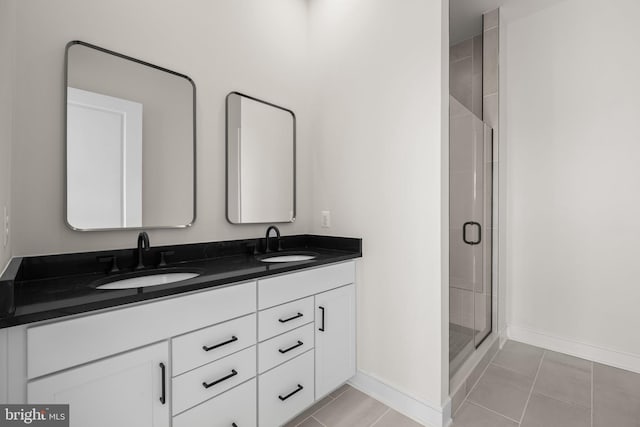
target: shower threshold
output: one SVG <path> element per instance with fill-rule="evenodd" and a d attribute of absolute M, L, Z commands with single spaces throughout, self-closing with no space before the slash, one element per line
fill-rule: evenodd
<path fill-rule="evenodd" d="M 474 329 L 451 323 L 449 325 L 449 350 L 450 372 L 450 377 L 453 376 L 458 369 L 468 357 L 475 350 L 474 341 Z"/>

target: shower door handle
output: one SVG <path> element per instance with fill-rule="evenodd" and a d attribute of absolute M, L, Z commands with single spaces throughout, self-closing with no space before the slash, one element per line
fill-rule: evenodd
<path fill-rule="evenodd" d="M 470 222 L 465 222 L 463 225 L 463 241 L 467 244 L 472 245 L 476 245 L 481 243 L 482 237 L 482 228 L 480 223 L 472 221 L 468 221 Z M 467 237 L 467 227 L 469 226 L 477 226 L 478 230 L 478 236 L 477 240 L 468 240 Z"/>

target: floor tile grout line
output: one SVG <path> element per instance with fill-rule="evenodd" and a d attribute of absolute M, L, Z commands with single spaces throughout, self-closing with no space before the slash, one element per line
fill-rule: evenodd
<path fill-rule="evenodd" d="M 549 399 L 572 406 L 589 410 L 591 409 L 590 407 L 579 404 L 578 403 L 567 400 L 553 396 L 552 396 L 540 391 L 538 391 L 534 394 L 538 395 L 543 396 Z"/>
<path fill-rule="evenodd" d="M 330 397 L 331 400 L 330 400 L 323 405 L 319 407 L 308 416 L 310 417 L 316 414 L 321 410 L 330 404 L 336 401 L 338 399 L 333 397 L 329 395 L 327 396 Z"/>
<path fill-rule="evenodd" d="M 519 426 L 520 424 L 521 423 L 516 420 L 501 413 L 486 407 L 472 400 L 468 400 L 469 403 L 476 406 L 488 411 L 501 417 L 518 424 Z"/>
<path fill-rule="evenodd" d="M 526 374 L 523 373 L 512 368 L 501 365 L 502 364 L 492 362 L 493 365 L 500 368 L 525 377 L 529 379 L 529 378 L 532 378 Z"/>
<path fill-rule="evenodd" d="M 520 423 L 520 425 L 523 421 L 531 398 L 542 366 L 547 351 L 545 350 L 544 350 L 535 376 L 526 402 L 521 416 Z"/>
<path fill-rule="evenodd" d="M 313 418 L 313 415 L 317 414 L 320 410 L 324 408 L 336 400 L 337 399 L 333 397 L 329 394 L 330 395 L 325 396 L 330 398 L 330 400 L 323 405 L 316 409 L 316 410 L 309 414 L 309 416 L 303 419 L 298 423 L 294 426 L 296 427 L 300 426 L 302 424 L 310 418 Z"/>
<path fill-rule="evenodd" d="M 317 422 L 323 427 L 327 427 L 327 426 L 316 418 L 312 416 L 308 418 L 311 418 Z"/>
<path fill-rule="evenodd" d="M 378 418 L 369 426 L 371 427 L 375 426 L 386 414 L 390 412 L 391 408 L 389 407 L 387 407 L 387 410 Z"/>
<path fill-rule="evenodd" d="M 594 423 L 594 363 L 595 362 L 591 361 L 591 413 L 590 411 L 591 418 L 591 427 L 593 427 Z"/>
<path fill-rule="evenodd" d="M 470 389 L 469 392 L 466 393 L 465 397 L 462 402 L 453 414 L 451 418 L 453 419 L 455 415 L 456 415 L 463 405 L 465 401 L 467 401 L 469 396 L 473 390 L 477 385 L 486 372 L 486 371 L 493 362 L 493 361 L 497 355 L 497 354 L 502 350 L 498 348 L 498 349 L 491 358 L 476 380 L 473 385 Z"/>
<path fill-rule="evenodd" d="M 335 400 L 339 397 L 343 395 L 346 391 L 348 391 L 349 388 L 353 388 L 351 386 L 347 384 L 349 386 L 346 388 L 340 393 L 334 397 L 330 395 L 329 396 L 333 398 Z"/>

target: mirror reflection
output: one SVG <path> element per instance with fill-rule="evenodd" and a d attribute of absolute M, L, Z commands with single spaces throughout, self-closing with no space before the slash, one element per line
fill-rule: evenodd
<path fill-rule="evenodd" d="M 227 98 L 227 219 L 233 224 L 291 222 L 295 221 L 295 116 L 292 111 L 233 91 Z"/>
<path fill-rule="evenodd" d="M 195 217 L 195 86 L 189 77 L 84 42 L 74 41 L 67 45 L 66 109 L 67 113 L 67 224 L 75 230 L 104 230 L 108 229 L 184 227 L 191 225 Z"/>

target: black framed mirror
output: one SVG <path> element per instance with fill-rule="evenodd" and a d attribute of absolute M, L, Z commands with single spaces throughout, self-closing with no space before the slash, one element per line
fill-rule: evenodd
<path fill-rule="evenodd" d="M 227 220 L 234 224 L 267 223 L 283 223 L 295 221 L 296 209 L 296 117 L 292 110 L 237 92 L 231 92 L 226 99 L 227 205 Z"/>
<path fill-rule="evenodd" d="M 192 226 L 196 215 L 196 171 L 195 84 L 188 76 L 100 47 L 80 41 L 71 41 L 66 48 L 65 110 L 66 114 L 66 221 L 70 228 L 80 231 L 134 229 L 179 228 Z"/>

